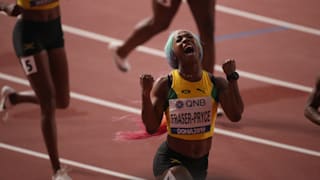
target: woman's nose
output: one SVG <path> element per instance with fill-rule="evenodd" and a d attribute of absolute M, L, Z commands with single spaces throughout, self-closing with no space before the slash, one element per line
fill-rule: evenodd
<path fill-rule="evenodd" d="M 190 40 L 190 39 L 186 37 L 183 37 L 182 41 L 183 43 L 191 41 Z"/>

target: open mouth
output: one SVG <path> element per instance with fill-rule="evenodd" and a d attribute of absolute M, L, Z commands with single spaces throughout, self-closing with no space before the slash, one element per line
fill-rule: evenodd
<path fill-rule="evenodd" d="M 194 47 L 191 45 L 186 45 L 183 50 L 184 50 L 184 54 L 187 55 L 193 55 L 194 53 Z"/>

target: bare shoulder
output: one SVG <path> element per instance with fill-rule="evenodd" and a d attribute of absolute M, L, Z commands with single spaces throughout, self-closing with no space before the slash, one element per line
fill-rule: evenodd
<path fill-rule="evenodd" d="M 168 82 L 168 76 L 161 76 L 157 78 L 156 81 L 158 83 L 163 83 Z"/>
<path fill-rule="evenodd" d="M 222 77 L 218 76 L 215 76 L 211 74 L 209 74 L 210 78 L 213 78 L 214 80 L 215 85 L 219 90 L 220 91 L 225 89 L 226 87 L 227 89 L 227 84 L 228 84 L 227 80 Z"/>
<path fill-rule="evenodd" d="M 167 76 L 162 76 L 158 78 L 157 78 L 154 85 L 153 90 L 155 95 L 160 96 L 166 96 L 167 93 L 169 89 L 169 77 Z"/>
<path fill-rule="evenodd" d="M 168 76 L 162 76 L 158 78 L 157 78 L 155 82 L 155 86 L 160 86 L 158 87 L 167 86 L 169 82 L 169 80 Z"/>

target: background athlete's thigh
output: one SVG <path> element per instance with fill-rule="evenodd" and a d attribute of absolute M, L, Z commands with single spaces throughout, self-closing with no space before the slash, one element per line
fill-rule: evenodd
<path fill-rule="evenodd" d="M 56 93 L 56 104 L 58 108 L 66 108 L 69 104 L 70 99 L 69 78 L 69 74 L 67 58 L 65 50 L 65 48 L 57 48 L 48 51 L 49 60 L 50 70 Z"/>
<path fill-rule="evenodd" d="M 171 0 L 171 4 L 169 7 L 165 6 L 158 2 L 158 0 L 153 0 L 153 4 L 152 4 L 154 20 L 157 22 L 162 22 L 169 25 L 173 18 L 173 17 L 176 13 L 181 3 L 181 0 Z"/>
<path fill-rule="evenodd" d="M 20 60 L 26 75 L 34 91 L 38 98 L 41 105 L 48 104 L 48 102 L 53 101 L 50 98 L 54 97 L 55 94 L 54 89 L 54 85 L 51 76 L 49 66 L 49 62 L 46 51 L 41 51 L 41 52 L 36 54 L 36 55 L 25 57 L 21 57 Z"/>

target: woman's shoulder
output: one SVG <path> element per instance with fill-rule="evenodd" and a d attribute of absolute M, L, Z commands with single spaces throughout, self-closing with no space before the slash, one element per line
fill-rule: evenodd
<path fill-rule="evenodd" d="M 172 75 L 170 74 L 166 74 L 168 75 L 163 75 L 157 78 L 156 80 L 156 84 L 161 87 L 168 87 L 168 84 L 169 86 L 172 82 Z"/>
<path fill-rule="evenodd" d="M 216 76 L 209 72 L 207 72 L 208 75 L 211 81 L 216 87 L 220 89 L 224 89 L 227 85 L 227 80 L 225 78 L 218 76 Z"/>

